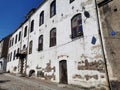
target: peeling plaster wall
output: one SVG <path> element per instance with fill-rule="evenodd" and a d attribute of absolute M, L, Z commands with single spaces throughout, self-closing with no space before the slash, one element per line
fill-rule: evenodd
<path fill-rule="evenodd" d="M 22 42 L 20 43 L 27 43 L 26 39 L 30 41 L 33 40 L 33 46 L 32 53 L 27 55 L 27 75 L 29 75 L 31 70 L 35 70 L 34 76 L 38 76 L 40 78 L 50 80 L 54 82 L 60 82 L 60 61 L 65 60 L 66 60 L 67 72 L 67 78 L 68 82 L 66 83 L 71 84 L 82 85 L 86 87 L 90 87 L 92 86 L 96 87 L 101 84 L 107 85 L 105 70 L 103 57 L 99 34 L 98 31 L 97 18 L 95 8 L 95 4 L 94 0 L 76 0 L 70 4 L 68 0 L 56 0 L 56 15 L 51 18 L 49 17 L 50 13 L 50 7 L 49 9 L 50 3 L 54 0 L 49 0 L 43 4 L 31 17 L 28 21 L 28 27 L 29 25 L 29 21 L 30 21 L 34 19 L 35 23 L 34 30 L 33 32 L 29 34 L 28 39 L 23 38 Z M 79 37 L 75 39 L 70 38 L 71 32 L 71 20 L 74 15 L 79 14 L 77 13 L 81 13 L 82 15 L 83 31 L 84 37 Z M 50 39 L 50 30 L 55 27 L 56 29 L 57 41 L 57 45 L 53 47 L 49 47 Z M 43 51 L 38 51 L 38 39 L 40 35 L 43 35 Z M 44 24 L 40 26 L 39 25 L 39 15 L 42 10 L 46 11 L 44 13 L 45 17 Z M 89 12 L 91 18 L 87 18 L 83 15 L 85 10 Z M 8 63 L 8 67 L 11 69 L 12 65 L 14 65 L 14 61 Z M 95 43 L 93 44 L 91 43 L 93 38 L 94 40 L 95 38 Z M 101 86 L 99 87 L 103 87 L 105 86 Z M 24 24 L 23 27 L 25 26 Z"/>
<path fill-rule="evenodd" d="M 56 6 L 57 11 L 55 16 L 51 18 L 49 18 L 49 7 L 48 7 L 52 0 L 48 1 L 40 8 L 37 11 L 31 18 L 35 18 L 35 31 L 31 35 L 30 39 L 33 40 L 33 53 L 29 55 L 28 56 L 28 64 L 27 73 L 28 75 L 30 70 L 35 70 L 35 75 L 36 77 L 39 70 L 40 75 L 39 75 L 41 78 L 48 79 L 54 82 L 59 82 L 60 80 L 59 63 L 62 59 L 67 61 L 67 65 L 68 83 L 71 84 L 76 84 L 90 87 L 91 86 L 96 86 L 99 84 L 107 84 L 106 79 L 105 69 L 101 46 L 100 39 L 98 32 L 96 12 L 95 9 L 94 0 L 86 0 L 82 1 L 77 0 L 70 4 L 69 5 L 69 0 L 64 1 L 60 1 L 56 0 Z M 78 13 L 82 13 L 84 37 L 73 40 L 70 38 L 71 32 L 71 18 Z M 56 27 L 57 31 L 57 45 L 53 47 L 49 48 L 49 38 L 50 30 L 55 27 Z M 45 23 L 41 26 L 39 27 L 38 19 L 39 15 L 39 13 L 43 10 L 45 10 Z M 37 51 L 38 39 L 39 35 L 43 35 L 44 39 L 43 47 L 43 51 Z M 87 10 L 90 14 L 90 18 L 86 19 L 83 12 L 82 6 L 84 6 L 86 11 Z M 91 43 L 93 36 L 95 37 L 97 41 L 96 41 L 95 45 L 91 44 Z M 46 71 L 47 67 L 49 67 L 48 69 L 50 70 Z M 55 67 L 55 70 L 52 69 Z M 82 64 L 80 63 L 83 62 Z"/>

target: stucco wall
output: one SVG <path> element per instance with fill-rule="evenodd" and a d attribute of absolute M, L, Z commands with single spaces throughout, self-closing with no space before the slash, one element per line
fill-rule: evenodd
<path fill-rule="evenodd" d="M 30 18 L 21 28 L 23 31 L 24 26 L 28 24 L 28 28 L 30 24 L 29 22 L 34 19 L 35 23 L 34 30 L 32 33 L 28 33 L 29 36 L 25 37 L 27 38 L 22 38 L 21 44 L 17 45 L 14 46 L 9 49 L 9 52 L 14 51 L 14 49 L 20 45 L 24 45 L 25 43 L 29 49 L 28 41 L 29 43 L 32 39 L 33 41 L 33 46 L 32 53 L 27 55 L 27 69 L 26 71 L 28 76 L 30 71 L 31 70 L 35 70 L 35 76 L 37 76 L 37 71 L 41 71 L 44 76 L 41 75 L 42 78 L 51 80 L 52 81 L 56 82 L 60 82 L 60 61 L 65 60 L 67 65 L 67 76 L 68 84 L 73 84 L 82 85 L 86 87 L 96 86 L 96 87 L 101 84 L 107 85 L 105 70 L 104 62 L 103 58 L 102 51 L 98 29 L 96 12 L 94 0 L 76 0 L 70 4 L 68 0 L 56 0 L 56 15 L 51 18 L 50 19 L 49 13 L 50 13 L 49 9 L 50 3 L 54 0 L 49 0 L 43 4 L 42 7 L 38 8 L 37 10 Z M 79 37 L 75 39 L 70 38 L 71 34 L 71 20 L 74 15 L 78 14 L 81 13 L 82 15 L 83 33 L 83 37 Z M 52 47 L 49 47 L 50 39 L 50 30 L 55 27 L 56 28 L 57 42 L 56 46 Z M 38 51 L 38 37 L 43 34 L 43 51 Z M 45 19 L 44 20 L 44 24 L 40 26 L 39 25 L 39 15 L 41 11 L 43 11 L 44 10 Z M 13 60 L 15 61 L 8 62 L 8 70 L 9 68 L 13 72 L 11 68 L 12 68 L 13 65 L 18 64 L 18 60 Z M 84 11 L 88 11 L 91 17 L 87 18 L 84 15 Z M 91 44 L 93 37 L 96 41 L 95 44 Z M 15 37 L 16 32 L 15 32 L 12 37 Z M 99 87 L 103 87 L 105 86 L 101 86 Z"/>

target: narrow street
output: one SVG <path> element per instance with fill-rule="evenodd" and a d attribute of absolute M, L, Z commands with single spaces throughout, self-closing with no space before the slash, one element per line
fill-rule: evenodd
<path fill-rule="evenodd" d="M 9 74 L 0 74 L 0 90 L 93 90 L 91 89 L 84 89 L 79 87 L 75 87 L 74 85 L 74 87 L 70 85 L 62 85 L 46 81 L 38 79 L 31 78 L 21 77 L 16 76 Z"/>

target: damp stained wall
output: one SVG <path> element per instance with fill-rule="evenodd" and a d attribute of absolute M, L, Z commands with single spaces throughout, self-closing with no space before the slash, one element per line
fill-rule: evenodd
<path fill-rule="evenodd" d="M 47 0 L 42 6 L 38 8 L 36 12 L 15 32 L 11 38 L 14 37 L 21 29 L 22 33 L 23 33 L 25 25 L 28 25 L 28 31 L 30 27 L 30 23 L 33 19 L 35 22 L 34 26 L 34 30 L 32 33 L 28 33 L 28 35 L 26 38 L 22 37 L 21 44 L 19 41 L 19 45 L 13 45 L 9 50 L 9 52 L 13 52 L 14 50 L 18 48 L 18 46 L 22 47 L 22 45 L 26 44 L 29 49 L 29 43 L 26 42 L 34 41 L 33 42 L 32 53 L 30 54 L 29 55 L 27 51 L 27 56 L 26 60 L 27 60 L 26 74 L 29 76 L 30 72 L 34 71 L 36 72 L 32 75 L 43 79 L 45 79 L 59 83 L 62 77 L 62 74 L 64 75 L 61 71 L 61 69 L 66 66 L 65 70 L 67 74 L 65 78 L 67 78 L 66 83 L 70 84 L 81 85 L 85 87 L 102 87 L 107 86 L 107 83 L 103 55 L 102 51 L 100 38 L 98 30 L 98 25 L 95 6 L 95 1 L 93 0 L 76 0 L 71 3 L 67 0 L 56 0 L 56 15 L 50 18 L 50 5 L 53 0 Z M 78 14 L 81 13 L 82 17 L 83 33 L 83 37 L 79 37 L 74 39 L 71 38 L 71 18 Z M 52 47 L 49 46 L 50 42 L 50 31 L 52 28 L 56 28 L 57 42 L 56 46 Z M 10 71 L 14 73 L 18 73 L 20 69 L 18 69 L 14 72 L 13 67 L 18 65 L 19 61 L 20 60 L 13 60 L 10 62 L 8 62 L 8 71 L 10 68 Z M 43 35 L 43 49 L 42 51 L 38 51 L 38 39 L 40 35 Z M 39 25 L 39 19 L 40 11 L 41 13 L 44 9 L 44 24 L 40 26 Z M 89 12 L 90 16 L 89 18 L 85 17 L 84 13 L 85 11 Z M 65 63 L 63 66 L 64 67 L 60 67 L 60 62 Z M 100 86 L 101 84 L 105 86 Z"/>
<path fill-rule="evenodd" d="M 120 39 L 120 16 L 119 18 L 120 14 L 120 2 L 118 0 L 114 0 L 109 3 L 99 8 L 100 12 L 101 22 L 102 26 L 102 30 L 105 43 L 106 57 L 108 64 L 107 63 L 108 67 L 108 70 L 110 81 L 118 81 L 119 83 L 120 79 L 120 74 L 119 76 L 120 70 L 120 64 L 119 66 L 120 60 L 119 62 L 120 58 L 120 53 L 119 48 L 120 50 L 120 44 L 119 46 L 120 42 L 119 43 Z"/>

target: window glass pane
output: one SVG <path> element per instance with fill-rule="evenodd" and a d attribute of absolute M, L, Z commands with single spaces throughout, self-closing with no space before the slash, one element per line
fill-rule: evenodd
<path fill-rule="evenodd" d="M 71 21 L 71 25 L 72 29 L 71 27 L 72 31 L 72 37 L 75 38 L 76 37 L 84 35 L 83 34 L 82 20 L 81 14 L 77 14 L 79 15 L 75 15 L 72 19 Z"/>

